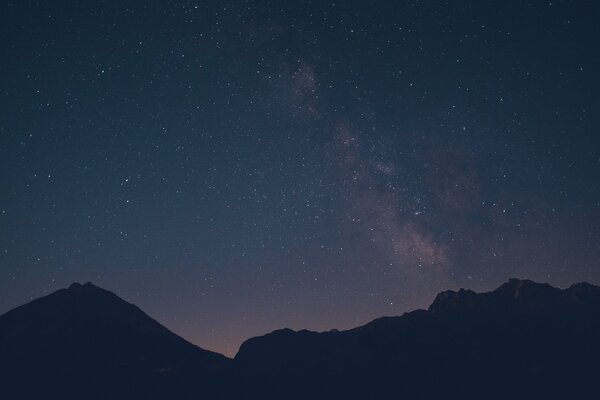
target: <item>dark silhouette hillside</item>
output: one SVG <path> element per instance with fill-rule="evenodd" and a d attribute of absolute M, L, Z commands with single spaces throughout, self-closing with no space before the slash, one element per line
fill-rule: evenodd
<path fill-rule="evenodd" d="M 600 288 L 586 283 L 576 284 L 564 290 L 526 280 L 512 279 L 492 292 L 478 293 L 469 290 L 447 291 L 439 294 L 428 310 L 417 310 L 398 317 L 379 318 L 363 326 L 345 331 L 315 332 L 284 329 L 245 341 L 234 360 L 196 347 L 166 329 L 134 306 L 91 284 L 76 284 L 13 310 L 0 317 L 0 363 L 1 391 L 10 398 L 85 398 L 136 399 L 159 398 L 303 399 L 466 398 L 595 398 L 600 389 L 597 379 L 600 365 Z"/>
<path fill-rule="evenodd" d="M 137 398 L 173 390 L 176 380 L 187 368 L 206 374 L 214 374 L 225 368 L 230 360 L 219 354 L 201 349 L 171 332 L 133 305 L 124 301 L 112 293 L 88 283 L 81 285 L 75 282 L 70 287 L 31 302 L 0 316 L 0 371 L 4 389 L 13 392 L 11 398 Z"/>
<path fill-rule="evenodd" d="M 428 310 L 418 310 L 399 317 L 384 317 L 352 330 L 319 333 L 304 331 L 280 330 L 264 336 L 250 339 L 242 345 L 234 361 L 244 372 L 247 384 L 263 391 L 268 387 L 270 398 L 293 388 L 296 398 L 328 397 L 333 398 L 518 398 L 550 398 L 598 393 L 597 377 L 600 370 L 600 288 L 586 283 L 574 285 L 564 290 L 526 280 L 511 279 L 493 292 L 479 294 L 468 290 L 440 292 Z"/>

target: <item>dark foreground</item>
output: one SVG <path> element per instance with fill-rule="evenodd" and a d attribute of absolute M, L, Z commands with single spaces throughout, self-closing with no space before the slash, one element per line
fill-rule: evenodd
<path fill-rule="evenodd" d="M 112 293 L 91 284 L 76 284 L 0 315 L 0 399 L 147 399 L 156 398 L 187 399 L 317 399 L 522 398 L 596 398 L 600 392 L 600 288 L 584 282 L 563 290 L 526 280 L 513 279 L 492 292 L 480 294 L 466 290 L 441 292 L 427 310 L 419 310 L 396 317 L 380 318 L 356 329 L 320 333 L 285 329 L 246 341 L 233 360 L 193 345 L 166 329 L 135 306 L 124 301 Z"/>

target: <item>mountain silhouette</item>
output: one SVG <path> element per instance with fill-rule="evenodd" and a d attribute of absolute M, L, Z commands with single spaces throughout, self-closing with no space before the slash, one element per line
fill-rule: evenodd
<path fill-rule="evenodd" d="M 76 284 L 0 315 L 0 393 L 12 394 L 8 398 L 85 398 L 136 399 L 159 398 L 288 399 L 483 398 L 558 398 L 589 397 L 600 390 L 597 379 L 600 369 L 600 288 L 584 282 L 561 289 L 527 280 L 512 279 L 492 292 L 478 293 L 469 290 L 447 291 L 438 294 L 428 310 L 418 310 L 396 317 L 379 318 L 365 325 L 345 331 L 314 332 L 283 329 L 244 342 L 234 360 L 199 348 L 172 333 L 131 304 L 92 284 Z"/>
<path fill-rule="evenodd" d="M 74 282 L 69 288 L 60 290 L 10 311 L 0 317 L 0 375 L 5 379 L 4 390 L 10 389 L 14 394 L 12 398 L 139 398 L 172 390 L 180 374 L 184 375 L 187 370 L 213 375 L 226 367 L 230 360 L 219 354 L 204 350 L 186 341 L 168 330 L 136 307 L 113 294 L 88 282 L 83 285 Z"/>
<path fill-rule="evenodd" d="M 597 375 L 600 371 L 600 288 L 586 283 L 574 285 L 564 290 L 526 280 L 512 279 L 494 291 L 480 294 L 469 290 L 447 291 L 439 294 L 427 310 L 417 310 L 398 317 L 383 317 L 355 329 L 320 333 L 305 331 L 279 330 L 264 336 L 250 339 L 243 344 L 235 358 L 247 383 L 271 398 L 291 387 L 296 388 L 293 398 L 421 398 L 552 398 L 598 393 Z"/>

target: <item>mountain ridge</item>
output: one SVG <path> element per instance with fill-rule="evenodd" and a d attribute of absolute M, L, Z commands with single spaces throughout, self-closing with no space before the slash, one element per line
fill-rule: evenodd
<path fill-rule="evenodd" d="M 479 398 L 484 391 L 488 398 L 504 398 L 515 391 L 534 398 L 586 394 L 592 389 L 600 356 L 600 287 L 584 282 L 561 289 L 544 284 L 514 278 L 491 291 L 480 293 L 464 289 L 440 292 L 428 308 L 407 312 L 400 316 L 385 316 L 348 330 L 317 332 L 284 328 L 246 340 L 233 359 L 203 349 L 174 334 L 134 305 L 91 283 L 76 283 L 0 315 L 0 373 L 10 390 L 18 392 L 21 398 L 78 398 L 81 392 L 89 392 L 87 398 L 196 398 L 200 394 L 221 399 L 248 398 L 383 398 L 397 392 L 412 398 L 434 398 L 450 392 L 452 397 Z"/>
<path fill-rule="evenodd" d="M 31 377 L 45 386 L 59 392 L 67 382 L 68 393 L 77 393 L 91 387 L 97 388 L 97 398 L 110 398 L 122 393 L 130 396 L 134 393 L 149 395 L 173 390 L 172 376 L 189 369 L 211 373 L 224 369 L 231 360 L 222 355 L 198 347 L 170 331 L 133 304 L 127 302 L 111 292 L 89 283 L 76 283 L 18 307 L 0 316 L 0 374 L 9 382 L 26 390 L 33 390 L 25 398 L 38 396 L 37 388 L 28 384 Z M 112 385 L 103 385 L 108 380 Z"/>

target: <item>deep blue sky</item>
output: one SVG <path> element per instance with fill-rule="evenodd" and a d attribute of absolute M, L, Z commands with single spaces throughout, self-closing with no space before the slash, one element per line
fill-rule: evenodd
<path fill-rule="evenodd" d="M 378 317 L 427 306 L 438 291 L 450 288 L 491 289 L 510 277 L 530 278 L 563 286 L 583 280 L 600 283 L 600 23 L 600 6 L 594 1 L 398 1 L 257 1 L 2 1 L 0 14 L 0 313 L 76 281 L 92 281 L 135 303 L 165 325 L 202 347 L 233 355 L 243 339 L 282 327 L 324 329 L 353 327 Z"/>

